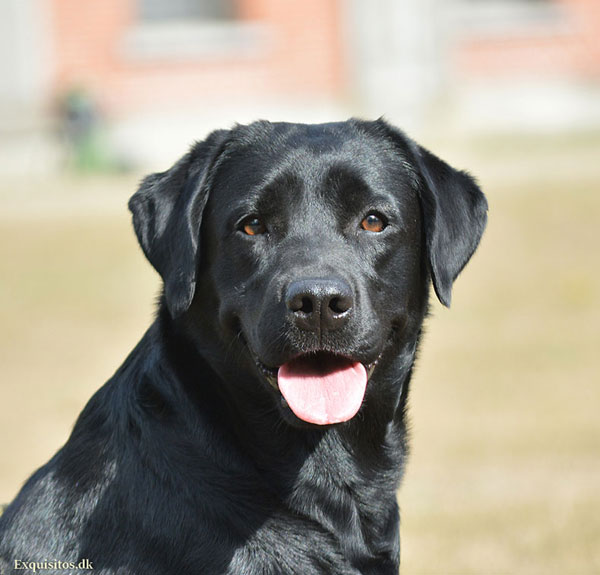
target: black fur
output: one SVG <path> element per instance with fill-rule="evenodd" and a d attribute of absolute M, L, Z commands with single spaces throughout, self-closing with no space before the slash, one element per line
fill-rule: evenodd
<path fill-rule="evenodd" d="M 156 320 L 118 371 L 93 397 L 82 412 L 66 445 L 31 477 L 0 519 L 0 568 L 12 573 L 15 561 L 91 561 L 98 574 L 294 574 L 379 575 L 396 573 L 399 565 L 399 518 L 396 495 L 407 454 L 405 415 L 411 372 L 427 307 L 430 276 L 440 301 L 449 306 L 452 283 L 473 253 L 485 228 L 487 204 L 472 178 L 458 172 L 384 122 L 350 122 L 308 125 L 260 122 L 210 134 L 168 171 L 147 177 L 129 203 L 135 229 L 144 252 L 165 283 Z M 299 420 L 269 382 L 268 372 L 299 354 L 334 353 L 375 367 L 359 414 L 345 423 L 319 427 Z M 313 278 L 348 286 L 353 306 L 338 329 L 307 328 L 293 319 L 283 300 L 290 282 Z M 259 215 L 268 231 L 255 237 L 243 233 L 244 216 Z M 363 230 L 360 223 L 367 213 L 375 213 L 388 224 L 380 234 Z"/>

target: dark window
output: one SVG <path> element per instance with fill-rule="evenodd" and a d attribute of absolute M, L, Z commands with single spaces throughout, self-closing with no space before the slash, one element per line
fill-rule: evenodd
<path fill-rule="evenodd" d="M 146 21 L 179 20 L 225 20 L 235 18 L 235 0 L 138 0 L 138 9 L 140 19 Z"/>

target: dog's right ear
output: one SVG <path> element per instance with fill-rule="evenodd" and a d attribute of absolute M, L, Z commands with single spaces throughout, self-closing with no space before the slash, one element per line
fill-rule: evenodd
<path fill-rule="evenodd" d="M 209 174 L 227 139 L 228 131 L 220 130 L 212 133 L 203 141 L 195 144 L 189 152 L 167 171 L 150 175 L 143 180 L 138 190 L 129 201 L 129 208 L 133 215 L 133 225 L 144 254 L 163 279 L 166 304 L 173 318 L 188 310 L 195 292 L 197 260 L 202 213 L 207 202 L 209 190 Z"/>

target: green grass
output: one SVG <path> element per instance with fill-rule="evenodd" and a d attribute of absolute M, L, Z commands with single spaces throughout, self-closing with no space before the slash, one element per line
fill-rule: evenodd
<path fill-rule="evenodd" d="M 600 362 L 598 358 L 600 314 L 600 273 L 598 254 L 598 226 L 600 219 L 600 135 L 580 137 L 510 140 L 435 150 L 476 174 L 490 198 L 490 224 L 480 249 L 456 284 L 451 311 L 435 305 L 427 328 L 411 394 L 412 453 L 399 498 L 402 514 L 403 574 L 559 574 L 600 572 Z M 7 182 L 0 185 L 0 397 L 3 415 L 0 421 L 0 502 L 10 500 L 28 474 L 47 459 L 66 438 L 74 420 L 90 395 L 112 374 L 149 324 L 159 280 L 135 243 L 125 200 L 135 189 L 135 177 L 91 179 L 59 179 L 41 182 Z"/>

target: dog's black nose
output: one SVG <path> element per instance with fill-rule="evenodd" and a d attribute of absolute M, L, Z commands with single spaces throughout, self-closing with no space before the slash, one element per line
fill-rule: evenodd
<path fill-rule="evenodd" d="M 286 305 L 296 324 L 303 329 L 315 331 L 324 330 L 334 330 L 340 328 L 347 322 L 353 308 L 353 295 L 350 286 L 344 281 L 340 279 L 304 279 L 291 282 L 288 286 L 285 297 Z"/>

